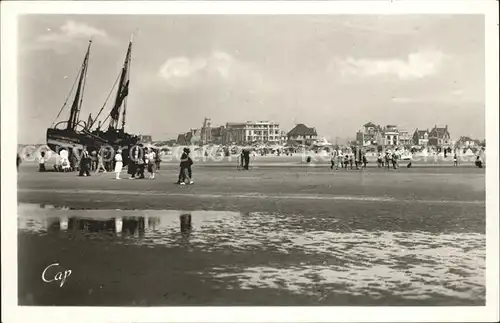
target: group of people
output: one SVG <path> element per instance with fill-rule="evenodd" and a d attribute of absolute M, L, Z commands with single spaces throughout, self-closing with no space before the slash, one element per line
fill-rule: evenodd
<path fill-rule="evenodd" d="M 381 152 L 380 151 L 377 155 L 377 164 L 379 168 L 383 168 L 386 167 L 390 170 L 391 166 L 395 169 L 399 168 L 399 162 L 400 156 L 397 147 L 393 153 L 387 151 L 383 157 Z M 411 166 L 411 160 L 410 162 L 407 166 L 409 169 Z"/>
<path fill-rule="evenodd" d="M 340 168 L 349 169 L 366 169 L 368 162 L 366 152 L 362 150 L 357 149 L 353 149 L 350 151 L 344 152 L 340 150 L 333 150 L 331 154 L 331 164 L 330 168 L 338 170 L 340 165 Z M 382 168 L 386 167 L 390 170 L 391 166 L 395 169 L 399 168 L 399 161 L 401 157 L 397 148 L 392 152 L 387 152 L 383 155 L 380 151 L 377 155 L 377 167 Z M 406 167 L 411 167 L 411 162 Z"/>
<path fill-rule="evenodd" d="M 109 171 L 114 171 L 117 179 L 121 179 L 120 174 L 124 165 L 123 153 L 122 149 L 118 149 L 113 159 L 111 157 L 111 152 L 103 150 L 98 153 L 95 149 L 90 154 L 84 145 L 79 163 L 74 153 L 70 158 L 67 150 L 61 150 L 59 154 L 60 157 L 56 165 L 54 165 L 54 171 L 63 172 L 79 171 L 78 176 L 86 177 L 91 176 L 91 171 L 97 173 L 101 172 L 105 173 Z M 149 171 L 149 178 L 154 180 L 156 171 L 159 167 L 161 161 L 154 148 L 133 147 L 131 155 L 133 157 L 128 163 L 128 172 L 130 179 L 138 179 L 145 178 L 145 171 Z M 39 171 L 45 171 L 45 152 L 41 152 L 39 160 Z"/>
<path fill-rule="evenodd" d="M 366 157 L 366 153 L 363 151 L 356 150 L 349 152 L 344 153 L 340 150 L 333 150 L 331 154 L 331 164 L 330 168 L 338 170 L 340 165 L 341 168 L 349 169 L 350 167 L 351 171 L 355 166 L 355 170 L 359 170 L 361 166 L 361 168 L 366 168 L 368 162 Z"/>
<path fill-rule="evenodd" d="M 128 164 L 127 172 L 129 176 L 129 179 L 144 179 L 146 169 L 149 174 L 149 179 L 155 179 L 156 172 L 159 167 L 160 161 L 157 153 L 155 149 L 146 147 L 146 148 L 136 146 L 132 147 L 131 156 L 132 157 Z M 121 154 L 122 152 L 120 148 L 115 156 L 115 167 L 116 179 L 120 179 L 119 176 L 123 166 L 123 159 Z"/>

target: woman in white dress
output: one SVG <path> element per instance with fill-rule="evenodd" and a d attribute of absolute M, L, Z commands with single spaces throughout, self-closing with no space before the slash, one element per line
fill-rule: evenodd
<path fill-rule="evenodd" d="M 115 167 L 114 171 L 116 175 L 116 179 L 121 179 L 120 176 L 120 174 L 122 170 L 123 165 L 122 154 L 121 156 L 122 150 L 120 149 L 119 148 L 115 156 Z"/>

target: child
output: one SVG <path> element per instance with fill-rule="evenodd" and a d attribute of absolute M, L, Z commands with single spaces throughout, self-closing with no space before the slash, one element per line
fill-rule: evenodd
<path fill-rule="evenodd" d="M 44 172 L 46 170 L 45 167 L 45 152 L 41 152 L 39 160 L 39 172 Z"/>
<path fill-rule="evenodd" d="M 61 159 L 61 171 L 66 172 L 70 171 L 71 169 L 70 161 L 69 161 L 68 157 L 68 153 L 66 150 L 62 150 L 60 153 Z"/>
<path fill-rule="evenodd" d="M 121 179 L 120 176 L 121 171 L 123 166 L 123 162 L 122 155 L 121 156 L 122 150 L 118 148 L 117 153 L 115 156 L 115 167 L 114 171 L 116 176 L 115 179 Z"/>

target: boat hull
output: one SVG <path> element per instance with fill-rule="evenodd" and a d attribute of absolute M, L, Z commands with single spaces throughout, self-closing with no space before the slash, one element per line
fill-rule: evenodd
<path fill-rule="evenodd" d="M 133 146 L 139 143 L 139 138 L 122 131 L 111 131 L 93 131 L 91 135 L 101 138 L 109 145 L 113 146 L 115 148 L 124 148 L 128 147 Z"/>
<path fill-rule="evenodd" d="M 66 129 L 58 129 L 48 128 L 46 136 L 47 144 L 52 151 L 58 152 L 62 149 L 66 149 L 70 150 L 74 148 L 77 149 L 82 149 L 86 142 L 84 137 L 79 133 L 75 131 Z"/>
<path fill-rule="evenodd" d="M 98 149 L 102 146 L 108 144 L 105 140 L 85 133 L 79 132 L 69 129 L 63 129 L 49 128 L 46 135 L 47 143 L 50 149 L 57 153 L 62 149 L 65 149 L 71 151 L 75 149 L 80 151 L 85 145 L 89 150 Z"/>

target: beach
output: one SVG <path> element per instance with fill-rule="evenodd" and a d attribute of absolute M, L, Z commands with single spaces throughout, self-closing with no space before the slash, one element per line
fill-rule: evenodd
<path fill-rule="evenodd" d="M 115 180 L 113 173 L 101 173 L 88 177 L 77 177 L 75 173 L 37 172 L 35 164 L 23 163 L 18 174 L 19 264 L 19 305 L 165 306 L 174 305 L 457 305 L 485 305 L 485 170 L 466 165 L 455 167 L 446 162 L 440 164 L 418 163 L 413 168 L 383 169 L 371 164 L 364 170 L 330 170 L 328 159 L 309 165 L 298 156 L 271 158 L 257 156 L 249 171 L 238 170 L 236 159 L 217 162 L 197 161 L 193 168 L 194 185 L 176 186 L 178 167 L 177 161 L 165 161 L 154 180 Z M 44 282 L 40 277 L 45 268 L 56 261 L 73 272 L 63 286 Z M 180 217 L 187 215 L 192 218 L 192 229 L 186 232 L 180 228 Z"/>

